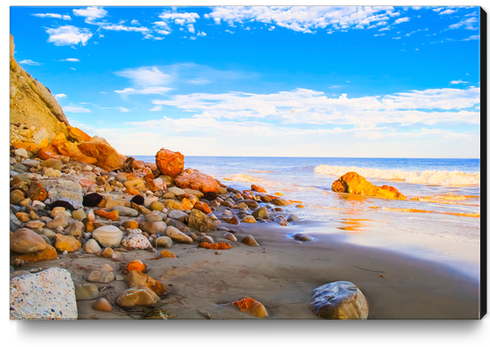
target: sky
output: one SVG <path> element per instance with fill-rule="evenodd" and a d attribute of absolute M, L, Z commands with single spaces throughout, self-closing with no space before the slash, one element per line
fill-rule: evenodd
<path fill-rule="evenodd" d="M 10 33 L 14 36 L 15 58 L 26 71 L 51 90 L 62 107 L 71 125 L 78 127 L 92 136 L 102 136 L 123 155 L 153 155 L 162 147 L 191 156 L 363 157 L 440 158 L 480 158 L 480 11 L 479 7 L 431 6 L 326 6 L 134 7 L 109 6 L 42 7 L 10 6 Z"/>

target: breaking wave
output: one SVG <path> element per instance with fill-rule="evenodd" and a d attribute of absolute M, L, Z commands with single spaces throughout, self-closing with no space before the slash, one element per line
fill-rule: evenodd
<path fill-rule="evenodd" d="M 415 172 L 405 171 L 397 169 L 393 170 L 387 170 L 368 168 L 350 167 L 323 165 L 319 165 L 313 170 L 317 174 L 338 176 L 339 177 L 349 172 L 353 171 L 367 178 L 375 178 L 389 180 L 398 180 L 410 183 L 433 185 L 465 186 L 470 185 L 480 185 L 480 173 L 466 173 L 458 171 L 434 170 L 427 170 L 419 172 Z"/>

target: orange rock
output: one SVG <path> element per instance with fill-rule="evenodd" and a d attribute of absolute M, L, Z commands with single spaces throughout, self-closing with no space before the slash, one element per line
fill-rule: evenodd
<path fill-rule="evenodd" d="M 135 187 L 131 186 L 132 187 L 126 188 L 125 193 L 131 195 L 142 195 Z"/>
<path fill-rule="evenodd" d="M 212 212 L 210 208 L 206 203 L 200 201 L 196 203 L 193 208 L 199 210 L 204 213 L 207 214 L 211 213 Z"/>
<path fill-rule="evenodd" d="M 189 199 L 185 198 L 184 197 L 181 201 L 181 205 L 183 210 L 188 210 L 192 209 L 194 205 Z"/>
<path fill-rule="evenodd" d="M 228 243 L 224 242 L 220 242 L 211 244 L 206 242 L 204 242 L 199 244 L 199 247 L 216 250 L 223 250 L 232 248 L 232 246 Z"/>
<path fill-rule="evenodd" d="M 81 186 L 84 187 L 90 187 L 96 184 L 94 180 L 90 178 L 86 177 L 78 177 L 78 181 Z"/>
<path fill-rule="evenodd" d="M 254 316 L 259 317 L 266 317 L 268 316 L 267 312 L 265 308 L 261 303 L 254 299 L 247 297 L 246 297 L 241 300 L 233 302 L 231 304 L 236 306 L 243 312 L 247 311 Z"/>
<path fill-rule="evenodd" d="M 16 149 L 22 148 L 32 152 L 36 150 L 37 148 L 36 144 L 32 142 L 25 142 L 15 141 L 11 143 Z"/>
<path fill-rule="evenodd" d="M 94 232 L 92 231 L 95 230 L 95 227 L 93 222 L 89 221 L 85 224 L 85 231 L 88 233 Z"/>
<path fill-rule="evenodd" d="M 251 190 L 254 191 L 258 192 L 267 193 L 267 192 L 262 186 L 253 184 L 251 186 Z"/>
<path fill-rule="evenodd" d="M 141 161 L 134 160 L 133 164 L 133 168 L 137 170 L 139 170 L 144 169 L 145 165 L 144 166 L 144 161 L 139 160 Z"/>
<path fill-rule="evenodd" d="M 135 261 L 132 261 L 127 265 L 126 270 L 129 272 L 134 271 L 138 271 L 143 272 L 146 268 L 146 266 L 142 261 L 138 260 L 133 260 Z"/>
<path fill-rule="evenodd" d="M 146 186 L 150 191 L 155 192 L 159 190 L 165 191 L 167 187 L 166 188 L 166 183 L 161 179 L 160 178 L 156 179 L 152 173 L 150 173 L 146 175 L 145 174 L 144 178 L 146 185 Z"/>
<path fill-rule="evenodd" d="M 21 261 L 32 262 L 42 261 L 49 260 L 53 260 L 57 259 L 58 255 L 58 254 L 55 248 L 48 244 L 47 244 L 46 248 L 43 250 L 36 252 L 23 254 L 15 258 Z"/>
<path fill-rule="evenodd" d="M 113 147 L 108 144 L 106 140 L 97 136 L 93 136 L 90 140 L 85 142 L 78 145 L 79 150 L 85 155 L 96 159 L 96 165 L 104 169 L 104 170 L 111 171 L 120 169 L 126 158 L 118 153 Z"/>
<path fill-rule="evenodd" d="M 175 254 L 171 252 L 166 250 L 162 250 L 161 253 L 161 258 L 177 258 Z"/>
<path fill-rule="evenodd" d="M 65 156 L 68 156 L 74 160 L 83 162 L 89 164 L 94 164 L 98 160 L 93 157 L 83 154 L 75 143 L 67 141 L 66 137 L 63 133 L 59 133 L 52 141 L 52 145 L 55 146 L 59 153 Z"/>
<path fill-rule="evenodd" d="M 215 179 L 210 176 L 200 172 L 197 170 L 189 168 L 185 170 L 176 177 L 175 178 L 175 184 L 179 187 L 183 189 L 189 188 L 191 189 L 200 191 L 204 193 L 210 192 L 219 193 L 219 186 Z"/>
<path fill-rule="evenodd" d="M 74 141 L 79 142 L 83 142 L 88 141 L 92 138 L 91 137 L 81 130 L 75 127 L 69 126 L 68 127 L 69 135 Z"/>
<path fill-rule="evenodd" d="M 361 195 L 372 196 L 383 198 L 392 199 L 406 200 L 405 196 L 399 192 L 396 188 L 390 186 L 384 185 L 380 187 L 374 185 L 367 181 L 364 177 L 360 175 L 355 172 L 348 172 L 333 183 L 332 190 L 336 192 L 342 192 Z"/>
<path fill-rule="evenodd" d="M 119 212 L 118 211 L 114 211 L 108 212 L 101 209 L 96 209 L 98 210 L 94 210 L 94 212 L 95 214 L 111 220 L 114 221 L 118 220 L 119 216 Z"/>
<path fill-rule="evenodd" d="M 126 276 L 124 280 L 128 287 L 137 288 L 147 287 L 151 289 L 154 293 L 161 296 L 166 294 L 166 289 L 163 284 L 159 281 L 154 279 L 148 275 L 141 272 L 142 271 L 134 270 L 129 272 Z"/>
<path fill-rule="evenodd" d="M 34 201 L 35 200 L 41 201 L 41 202 L 47 199 L 48 195 L 47 191 L 45 189 L 42 185 L 42 184 L 36 181 L 33 181 L 30 186 L 29 190 L 27 193 L 27 197 Z"/>
<path fill-rule="evenodd" d="M 130 220 L 123 222 L 123 227 L 127 228 L 128 229 L 138 229 L 139 227 L 139 225 L 137 221 L 133 220 Z"/>
<path fill-rule="evenodd" d="M 174 152 L 163 148 L 157 152 L 156 157 L 156 165 L 158 169 L 162 174 L 167 175 L 173 178 L 180 174 L 184 168 L 184 156 L 179 152 Z"/>
<path fill-rule="evenodd" d="M 93 309 L 104 312 L 110 312 L 112 311 L 112 307 L 108 300 L 104 298 L 101 298 L 97 300 L 92 306 Z"/>
<path fill-rule="evenodd" d="M 56 234 L 55 237 L 55 247 L 58 251 L 62 252 L 66 251 L 71 253 L 81 248 L 81 242 L 76 239 L 72 236 L 68 236 L 60 234 Z"/>
<path fill-rule="evenodd" d="M 57 159 L 62 159 L 61 155 L 60 154 L 56 149 L 56 148 L 50 145 L 40 149 L 37 153 L 37 157 L 43 160 L 52 159 L 50 158 Z"/>

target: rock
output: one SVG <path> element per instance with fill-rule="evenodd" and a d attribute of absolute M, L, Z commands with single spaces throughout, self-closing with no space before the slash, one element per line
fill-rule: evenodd
<path fill-rule="evenodd" d="M 246 199 L 241 202 L 245 203 L 250 209 L 256 209 L 258 207 L 258 203 L 254 200 L 253 200 Z"/>
<path fill-rule="evenodd" d="M 130 229 L 129 232 L 128 236 L 123 239 L 121 243 L 124 247 L 128 247 L 134 249 L 151 249 L 152 247 L 148 239 L 143 235 L 142 236 L 142 231 L 138 229 Z"/>
<path fill-rule="evenodd" d="M 135 261 L 131 261 L 126 267 L 127 272 L 138 271 L 142 272 L 145 271 L 146 267 L 146 266 L 142 261 L 138 260 L 133 260 Z"/>
<path fill-rule="evenodd" d="M 170 187 L 167 189 L 167 193 L 171 193 L 175 196 L 185 195 L 186 194 L 185 190 L 182 189 L 177 187 Z"/>
<path fill-rule="evenodd" d="M 124 216 L 136 217 L 139 215 L 138 211 L 129 207 L 119 206 L 115 206 L 111 209 L 114 211 L 118 211 L 119 213 L 119 215 Z"/>
<path fill-rule="evenodd" d="M 176 228 L 172 226 L 168 226 L 165 231 L 167 236 L 176 241 L 180 243 L 184 243 L 191 244 L 193 243 L 193 239 L 190 237 L 186 235 Z"/>
<path fill-rule="evenodd" d="M 200 172 L 198 170 L 189 168 L 183 171 L 174 179 L 177 186 L 184 189 L 187 188 L 200 191 L 204 193 L 210 192 L 219 193 L 220 189 L 219 185 L 214 178 L 210 176 Z"/>
<path fill-rule="evenodd" d="M 136 288 L 147 287 L 153 291 L 157 295 L 166 295 L 166 289 L 160 281 L 154 279 L 148 275 L 136 270 L 134 271 L 130 271 L 126 276 L 124 280 L 127 286 L 131 288 Z"/>
<path fill-rule="evenodd" d="M 131 200 L 130 202 L 135 204 L 138 205 L 144 205 L 144 197 L 140 195 L 135 195 Z"/>
<path fill-rule="evenodd" d="M 48 244 L 46 244 L 46 248 L 43 250 L 31 253 L 26 253 L 19 256 L 15 258 L 15 261 L 26 262 L 33 262 L 49 260 L 54 260 L 58 258 L 58 256 L 57 252 L 55 248 Z"/>
<path fill-rule="evenodd" d="M 39 161 L 32 159 L 28 159 L 26 160 L 22 160 L 21 163 L 22 164 L 28 167 L 31 167 L 36 168 L 40 163 Z"/>
<path fill-rule="evenodd" d="M 227 231 L 224 235 L 224 239 L 225 238 L 231 241 L 235 241 L 236 243 L 237 239 L 232 233 L 228 232 Z"/>
<path fill-rule="evenodd" d="M 210 244 L 214 243 L 214 241 L 212 237 L 208 235 L 206 235 L 202 237 L 201 236 L 200 243 L 207 242 L 205 243 L 210 243 Z"/>
<path fill-rule="evenodd" d="M 31 199 L 32 200 L 44 201 L 48 198 L 48 193 L 41 183 L 37 182 L 38 181 L 33 181 L 30 186 L 29 190 L 27 193 L 27 197 Z"/>
<path fill-rule="evenodd" d="M 81 222 L 72 222 L 64 231 L 65 235 L 69 235 L 77 238 L 81 237 L 84 231 L 85 231 L 85 227 L 83 223 Z"/>
<path fill-rule="evenodd" d="M 81 208 L 83 200 L 82 187 L 78 182 L 67 179 L 50 178 L 46 178 L 39 181 L 46 190 L 48 192 L 48 196 L 51 201 L 55 201 L 59 200 L 68 202 L 76 209 Z"/>
<path fill-rule="evenodd" d="M 169 251 L 163 250 L 160 254 L 161 258 L 177 258 L 175 254 Z"/>
<path fill-rule="evenodd" d="M 175 152 L 162 148 L 157 152 L 156 157 L 156 165 L 158 169 L 162 174 L 167 175 L 173 178 L 180 174 L 184 168 L 184 156 L 179 152 Z"/>
<path fill-rule="evenodd" d="M 245 217 L 240 221 L 243 223 L 256 223 L 256 221 L 254 217 L 250 215 Z"/>
<path fill-rule="evenodd" d="M 167 208 L 182 211 L 183 209 L 183 208 L 180 202 L 173 200 L 164 200 L 164 204 Z"/>
<path fill-rule="evenodd" d="M 70 223 L 70 218 L 69 218 L 65 216 L 59 216 L 46 223 L 46 228 L 53 229 L 53 230 L 58 228 L 59 227 L 66 228 Z"/>
<path fill-rule="evenodd" d="M 254 191 L 263 193 L 267 193 L 267 192 L 262 186 L 253 184 L 251 186 L 251 190 Z"/>
<path fill-rule="evenodd" d="M 278 198 L 277 199 L 273 199 L 271 202 L 276 205 L 280 206 L 284 206 L 293 204 L 292 202 L 286 199 Z"/>
<path fill-rule="evenodd" d="M 105 225 L 95 229 L 92 233 L 93 238 L 99 242 L 102 247 L 119 247 L 121 241 L 123 236 L 121 230 L 114 226 L 110 225 Z"/>
<path fill-rule="evenodd" d="M 14 320 L 29 319 L 43 320 L 78 319 L 78 314 L 75 296 L 75 288 L 70 273 L 64 269 L 54 267 L 34 274 L 17 277 L 10 280 L 10 319 Z"/>
<path fill-rule="evenodd" d="M 268 212 L 267 207 L 264 206 L 256 208 L 252 214 L 252 216 L 256 218 L 269 219 L 269 215 Z"/>
<path fill-rule="evenodd" d="M 78 149 L 85 155 L 96 159 L 95 165 L 102 168 L 107 171 L 117 170 L 121 168 L 126 158 L 118 153 L 105 139 L 97 136 L 94 136 L 88 141 L 79 144 Z"/>
<path fill-rule="evenodd" d="M 122 307 L 143 306 L 148 307 L 152 307 L 156 306 L 159 300 L 158 296 L 149 288 L 130 288 L 121 293 L 117 299 L 116 304 Z"/>
<path fill-rule="evenodd" d="M 83 142 L 88 141 L 92 138 L 91 137 L 81 130 L 75 127 L 69 126 L 68 125 L 69 136 L 76 142 Z"/>
<path fill-rule="evenodd" d="M 42 228 L 45 224 L 45 223 L 39 220 L 32 220 L 28 222 L 27 221 L 26 227 L 32 229 L 42 229 Z"/>
<path fill-rule="evenodd" d="M 212 220 L 205 214 L 197 209 L 193 209 L 189 217 L 189 220 L 188 224 L 190 228 L 193 228 L 199 231 L 204 232 L 212 230 L 216 230 L 216 226 Z"/>
<path fill-rule="evenodd" d="M 314 240 L 313 237 L 310 236 L 302 233 L 296 233 L 292 235 L 295 240 L 302 241 L 312 241 Z"/>
<path fill-rule="evenodd" d="M 98 206 L 103 199 L 103 196 L 97 193 L 90 193 L 92 194 L 88 194 L 83 197 L 83 206 L 91 207 L 95 207 Z"/>
<path fill-rule="evenodd" d="M 245 244 L 245 245 L 254 247 L 258 247 L 259 245 L 255 239 L 252 235 L 248 235 L 244 237 L 240 242 L 241 243 Z"/>
<path fill-rule="evenodd" d="M 175 210 L 173 210 L 168 213 L 168 218 L 176 219 L 177 220 L 181 218 L 186 218 L 190 216 L 186 213 L 181 211 Z"/>
<path fill-rule="evenodd" d="M 85 218 L 87 218 L 87 216 L 83 209 L 79 209 L 72 212 L 72 218 L 76 220 L 81 221 Z"/>
<path fill-rule="evenodd" d="M 67 211 L 66 212 L 66 208 L 62 206 L 58 206 L 56 207 L 52 207 L 51 214 L 50 214 L 52 218 L 62 217 L 66 217 L 67 218 L 71 217 L 71 213 Z"/>
<path fill-rule="evenodd" d="M 288 217 L 287 221 L 290 222 L 298 221 L 300 220 L 299 217 L 294 214 L 292 214 Z"/>
<path fill-rule="evenodd" d="M 17 156 L 24 157 L 22 158 L 27 158 L 29 157 L 27 152 L 26 149 L 22 148 L 20 148 L 15 150 L 14 149 L 14 154 Z"/>
<path fill-rule="evenodd" d="M 156 248 L 157 247 L 171 248 L 173 244 L 173 242 L 171 238 L 167 236 L 163 236 L 156 238 L 154 242 Z"/>
<path fill-rule="evenodd" d="M 43 238 L 32 230 L 26 228 L 22 228 L 11 234 L 10 241 L 10 250 L 17 253 L 31 253 L 40 251 L 44 250 L 47 246 L 47 244 Z"/>
<path fill-rule="evenodd" d="M 353 283 L 345 281 L 338 281 L 329 283 L 317 288 L 313 292 L 313 305 L 317 315 L 323 318 L 330 319 L 367 319 L 369 312 L 368 304 L 363 294 L 360 289 L 356 287 Z"/>
<path fill-rule="evenodd" d="M 99 292 L 98 288 L 95 284 L 89 283 L 91 284 L 75 284 L 75 293 L 76 299 L 77 301 L 90 300 L 95 299 L 99 297 Z"/>
<path fill-rule="evenodd" d="M 55 247 L 58 251 L 62 252 L 66 251 L 70 253 L 75 251 L 81 248 L 81 242 L 71 236 L 66 236 L 61 234 L 57 234 L 54 238 L 55 242 Z"/>
<path fill-rule="evenodd" d="M 382 198 L 393 199 L 406 200 L 406 197 L 402 194 L 398 192 L 396 188 L 390 186 L 384 185 L 380 187 L 374 185 L 369 182 L 363 177 L 355 172 L 348 172 L 333 183 L 332 190 L 336 192 L 342 192 L 354 194 L 378 197 Z"/>
<path fill-rule="evenodd" d="M 84 249 L 87 253 L 92 254 L 96 254 L 100 252 L 101 252 L 101 248 L 95 239 L 90 239 L 86 241 L 84 245 Z"/>
<path fill-rule="evenodd" d="M 205 194 L 197 190 L 187 188 L 185 189 L 184 190 L 186 194 L 187 194 L 196 196 L 198 199 L 202 198 L 204 195 Z"/>
<path fill-rule="evenodd" d="M 92 306 L 92 308 L 98 311 L 107 312 L 111 312 L 112 310 L 112 306 L 107 299 L 103 298 L 99 298 Z"/>
<path fill-rule="evenodd" d="M 25 198 L 24 192 L 20 191 L 22 190 L 15 189 L 17 190 L 13 190 L 10 194 L 10 203 L 14 205 L 20 205 L 20 204 Z"/>
<path fill-rule="evenodd" d="M 123 223 L 123 227 L 127 228 L 128 229 L 139 229 L 139 225 L 137 221 L 133 220 L 128 220 L 124 222 Z"/>
<path fill-rule="evenodd" d="M 48 159 L 41 162 L 41 166 L 44 167 L 51 168 L 57 170 L 62 171 L 63 167 L 62 161 L 58 159 Z"/>
<path fill-rule="evenodd" d="M 164 234 L 167 227 L 166 223 L 162 221 L 158 221 L 160 222 L 144 222 L 140 223 L 141 229 L 149 234 Z"/>
<path fill-rule="evenodd" d="M 87 280 L 89 282 L 104 283 L 108 283 L 114 280 L 114 276 L 113 272 L 109 271 L 100 271 L 94 270 L 88 275 Z"/>
<path fill-rule="evenodd" d="M 149 209 L 153 211 L 153 210 L 162 211 L 163 211 L 164 207 L 164 206 L 161 202 L 157 201 L 153 201 L 149 206 Z"/>

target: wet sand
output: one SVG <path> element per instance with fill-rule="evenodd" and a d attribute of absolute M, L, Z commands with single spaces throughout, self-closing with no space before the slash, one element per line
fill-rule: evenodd
<path fill-rule="evenodd" d="M 237 240 L 248 234 L 253 235 L 261 247 L 251 247 L 232 241 L 232 249 L 218 251 L 198 248 L 196 244 L 175 244 L 169 250 L 179 257 L 152 260 L 162 249 L 158 247 L 157 254 L 142 250 L 122 253 L 125 261 L 120 263 L 90 254 L 78 255 L 68 254 L 59 256 L 59 260 L 46 261 L 23 266 L 22 268 L 62 266 L 69 270 L 75 283 L 84 283 L 90 269 L 95 269 L 104 264 L 110 264 L 118 275 L 126 263 L 138 258 L 150 267 L 148 275 L 161 281 L 167 288 L 168 295 L 162 298 L 160 307 L 175 319 L 225 319 L 259 319 L 228 304 L 246 296 L 256 299 L 266 307 L 269 317 L 260 319 L 318 319 L 310 305 L 313 289 L 327 283 L 340 280 L 351 281 L 362 290 L 370 306 L 369 319 L 479 319 L 479 284 L 461 274 L 439 264 L 408 257 L 383 250 L 353 245 L 345 242 L 342 234 L 311 234 L 316 240 L 301 243 L 292 239 L 290 235 L 295 232 L 307 233 L 327 224 L 299 221 L 290 226 L 280 226 L 274 223 L 243 224 L 237 225 L 220 224 L 236 231 Z M 127 287 L 123 281 L 115 281 L 105 284 L 97 284 L 102 296 L 114 305 L 111 313 L 97 311 L 91 308 L 95 300 L 78 301 L 79 319 L 140 319 L 143 313 L 140 307 L 125 311 L 114 304 L 117 297 Z M 223 239 L 224 231 L 207 232 L 216 242 L 229 240 Z"/>

